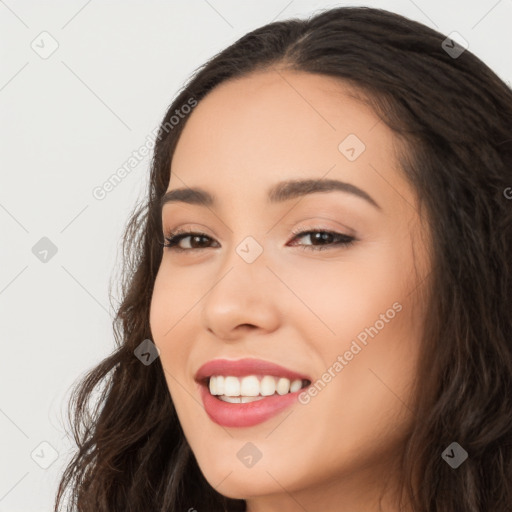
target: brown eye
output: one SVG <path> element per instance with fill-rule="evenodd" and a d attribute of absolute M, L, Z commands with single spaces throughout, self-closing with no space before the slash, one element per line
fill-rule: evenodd
<path fill-rule="evenodd" d="M 181 232 L 179 234 L 173 233 L 169 233 L 164 239 L 168 242 L 161 245 L 175 251 L 183 251 L 198 250 L 208 248 L 209 244 L 213 239 L 205 234 L 196 232 Z M 189 239 L 187 243 L 188 247 L 184 247 L 180 245 L 181 241 Z"/>
<path fill-rule="evenodd" d="M 348 246 L 355 241 L 354 237 L 331 231 L 323 230 L 310 230 L 308 231 L 302 231 L 295 233 L 294 241 L 295 240 L 308 237 L 311 242 L 310 244 L 300 244 L 303 249 L 318 250 L 323 250 L 338 246 Z"/>

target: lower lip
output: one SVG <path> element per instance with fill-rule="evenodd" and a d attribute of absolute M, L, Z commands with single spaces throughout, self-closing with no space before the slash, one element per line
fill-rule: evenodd
<path fill-rule="evenodd" d="M 247 403 L 231 403 L 222 401 L 211 394 L 205 385 L 199 384 L 201 396 L 205 410 L 207 414 L 213 422 L 225 427 L 248 427 L 259 424 L 274 416 L 298 400 L 298 396 L 304 389 L 304 388 L 292 393 L 281 395 L 276 394 L 259 400 Z"/>

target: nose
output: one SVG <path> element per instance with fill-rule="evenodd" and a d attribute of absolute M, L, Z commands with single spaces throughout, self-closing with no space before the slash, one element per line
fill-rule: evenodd
<path fill-rule="evenodd" d="M 282 292 L 279 288 L 279 281 L 267 266 L 267 262 L 264 251 L 255 261 L 250 262 L 246 261 L 233 249 L 232 253 L 226 259 L 216 275 L 211 289 L 202 302 L 202 321 L 206 329 L 217 337 L 226 340 L 236 340 L 251 330 L 269 333 L 277 329 L 282 316 L 279 304 L 282 299 Z"/>

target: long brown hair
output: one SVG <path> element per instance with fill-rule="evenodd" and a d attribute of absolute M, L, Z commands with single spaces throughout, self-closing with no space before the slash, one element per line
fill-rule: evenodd
<path fill-rule="evenodd" d="M 405 446 L 402 463 L 403 489 L 417 512 L 475 512 L 512 510 L 512 150 L 512 91 L 493 71 L 469 51 L 426 26 L 385 10 L 362 7 L 340 7 L 321 12 L 307 20 L 291 20 L 271 23 L 244 36 L 200 67 L 171 104 L 162 122 L 154 150 L 147 201 L 134 209 L 123 239 L 122 301 L 114 321 L 115 351 L 85 376 L 73 393 L 69 413 L 78 450 L 63 474 L 55 504 L 56 512 L 69 492 L 68 510 L 84 512 L 207 510 L 211 512 L 245 510 L 245 501 L 226 498 L 212 488 L 201 473 L 182 431 L 165 380 L 159 358 L 147 367 L 134 356 L 134 350 L 144 339 L 150 339 L 149 310 L 153 287 L 162 255 L 162 233 L 160 201 L 168 186 L 173 153 L 187 119 L 176 123 L 172 116 L 192 99 L 198 102 L 220 83 L 261 69 L 290 69 L 334 77 L 356 88 L 401 143 L 400 166 L 419 196 L 421 209 L 431 228 L 433 261 L 427 304 L 427 316 L 414 403 L 415 423 Z M 455 441 L 468 453 L 468 458 L 455 470 L 441 454 Z"/>

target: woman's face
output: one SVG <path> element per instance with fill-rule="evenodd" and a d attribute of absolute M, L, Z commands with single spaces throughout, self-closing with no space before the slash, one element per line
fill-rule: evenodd
<path fill-rule="evenodd" d="M 189 117 L 173 157 L 168 191 L 198 187 L 212 196 L 212 203 L 201 204 L 193 193 L 164 204 L 162 214 L 164 234 L 178 229 L 201 234 L 182 238 L 174 248 L 164 248 L 151 304 L 150 323 L 154 341 L 159 349 L 168 387 L 186 438 L 206 479 L 221 495 L 247 499 L 251 510 L 329 510 L 329 503 L 372 504 L 391 468 L 413 419 L 412 391 L 421 337 L 424 299 L 420 300 L 430 269 L 414 191 L 399 172 L 392 153 L 393 134 L 370 109 L 345 94 L 347 87 L 328 77 L 289 71 L 266 71 L 221 84 L 197 105 Z M 233 367 L 206 369 L 201 378 L 214 374 L 218 392 L 236 396 L 238 382 L 242 395 L 258 394 L 259 399 L 248 403 L 230 403 L 213 396 L 195 377 L 202 365 L 217 358 L 236 362 Z M 311 192 L 299 187 L 297 194 L 279 184 L 289 180 L 319 180 L 327 187 Z M 286 371 L 235 365 L 238 359 L 262 360 L 282 366 Z M 286 374 L 293 380 L 310 379 L 311 386 L 286 394 Z M 327 183 L 327 179 L 349 184 L 342 191 Z M 272 382 L 279 388 L 273 396 L 261 397 L 272 392 Z"/>

